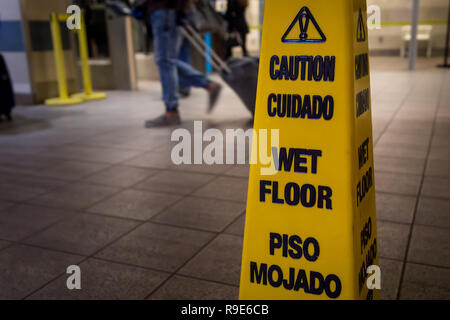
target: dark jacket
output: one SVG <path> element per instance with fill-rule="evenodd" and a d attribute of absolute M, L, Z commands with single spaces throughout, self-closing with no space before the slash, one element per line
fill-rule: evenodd
<path fill-rule="evenodd" d="M 248 33 L 249 31 L 248 25 L 245 18 L 245 13 L 246 7 L 239 5 L 239 0 L 228 0 L 227 10 L 224 18 L 228 21 L 229 25 L 228 27 L 229 31 L 237 31 L 242 34 L 243 33 Z"/>

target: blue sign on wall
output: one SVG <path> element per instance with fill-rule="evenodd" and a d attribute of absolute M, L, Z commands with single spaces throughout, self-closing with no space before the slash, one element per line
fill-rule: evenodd
<path fill-rule="evenodd" d="M 23 35 L 22 26 L 20 21 L 0 21 L 0 51 L 9 52 L 21 52 L 25 51 L 25 48 L 23 40 Z"/>

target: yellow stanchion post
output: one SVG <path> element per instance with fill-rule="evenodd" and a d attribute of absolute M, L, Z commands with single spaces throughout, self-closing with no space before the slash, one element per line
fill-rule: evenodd
<path fill-rule="evenodd" d="M 79 51 L 81 63 L 82 73 L 84 88 L 84 92 L 72 95 L 72 97 L 79 98 L 86 100 L 97 100 L 106 98 L 106 93 L 100 92 L 93 92 L 91 78 L 89 63 L 88 45 L 87 41 L 86 28 L 85 22 L 84 15 L 81 15 L 81 20 L 80 29 L 77 30 L 79 43 Z"/>
<path fill-rule="evenodd" d="M 69 97 L 68 94 L 67 83 L 64 60 L 63 51 L 59 21 L 56 13 L 51 13 L 51 30 L 53 46 L 56 67 L 58 86 L 59 93 L 59 97 L 45 100 L 45 104 L 50 106 L 63 105 L 70 105 L 82 103 L 84 99 L 77 97 Z"/>

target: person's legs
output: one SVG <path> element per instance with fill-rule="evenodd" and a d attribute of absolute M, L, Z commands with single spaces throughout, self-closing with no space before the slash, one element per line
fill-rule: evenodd
<path fill-rule="evenodd" d="M 209 85 L 210 81 L 204 74 L 198 71 L 190 65 L 180 60 L 176 60 L 180 81 L 183 86 L 194 87 L 199 87 L 207 89 Z"/>
<path fill-rule="evenodd" d="M 151 16 L 151 23 L 154 36 L 154 42 L 155 60 L 159 70 L 163 94 L 163 100 L 166 106 L 166 113 L 162 116 L 146 122 L 146 127 L 154 127 L 178 124 L 181 122 L 178 114 L 179 84 L 178 73 L 182 74 L 182 82 L 183 86 L 192 86 L 205 88 L 209 94 L 209 106 L 208 111 L 212 111 L 216 103 L 222 87 L 216 83 L 211 81 L 188 64 L 178 60 L 179 36 L 178 28 L 176 24 L 176 10 L 157 10 Z"/>
<path fill-rule="evenodd" d="M 194 87 L 198 87 L 203 88 L 207 90 L 209 94 L 209 101 L 208 112 L 211 112 L 215 106 L 221 91 L 221 85 L 215 82 L 210 80 L 202 73 L 198 71 L 190 65 L 178 60 L 177 65 L 179 74 L 180 82 L 183 86 Z"/>
<path fill-rule="evenodd" d="M 163 94 L 163 100 L 166 106 L 166 110 L 170 112 L 177 111 L 178 105 L 178 89 L 177 58 L 177 41 L 178 33 L 176 23 L 176 14 L 175 10 L 156 10 L 151 16 L 151 23 L 154 36 L 154 44 L 155 60 L 159 70 Z"/>
<path fill-rule="evenodd" d="M 155 60 L 158 67 L 162 86 L 163 98 L 166 108 L 166 113 L 162 116 L 146 122 L 146 127 L 152 127 L 179 124 L 180 120 L 178 113 L 178 88 L 177 57 L 177 45 L 178 31 L 176 23 L 176 10 L 157 10 L 150 16 L 152 30 L 154 37 L 154 44 Z"/>
<path fill-rule="evenodd" d="M 242 35 L 241 36 L 242 44 L 241 44 L 243 52 L 243 56 L 248 56 L 248 53 L 246 45 L 246 38 L 247 34 L 244 32 L 240 34 Z"/>
<path fill-rule="evenodd" d="M 190 50 L 191 50 L 189 41 L 183 36 L 180 36 L 180 40 L 181 42 L 178 57 L 179 60 L 187 64 L 192 65 L 191 53 Z M 181 77 L 179 77 L 179 91 L 182 96 L 189 96 L 190 92 L 191 87 L 183 82 Z"/>

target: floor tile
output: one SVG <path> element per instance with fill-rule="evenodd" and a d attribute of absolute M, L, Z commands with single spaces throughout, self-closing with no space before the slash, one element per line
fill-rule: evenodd
<path fill-rule="evenodd" d="M 450 130 L 448 124 L 449 123 L 443 123 L 445 122 L 440 123 L 438 118 L 436 122 L 436 124 L 434 134 L 436 135 L 443 136 L 447 136 L 447 138 L 450 134 Z"/>
<path fill-rule="evenodd" d="M 220 164 L 206 165 L 208 164 L 183 164 L 179 165 L 172 165 L 170 169 L 175 170 L 189 172 L 195 172 L 199 173 L 208 174 L 218 175 L 223 174 L 227 171 L 229 170 L 232 165 Z"/>
<path fill-rule="evenodd" d="M 168 194 L 136 190 L 126 190 L 96 205 L 88 210 L 89 212 L 115 216 L 145 221 L 149 219 L 177 201 L 181 199 L 181 196 Z"/>
<path fill-rule="evenodd" d="M 395 174 L 375 171 L 375 185 L 376 191 L 387 193 L 392 193 L 396 194 L 416 196 L 418 194 L 421 178 L 421 176 L 415 175 Z"/>
<path fill-rule="evenodd" d="M 397 299 L 397 295 L 399 287 L 401 274 L 403 265 L 403 262 L 393 260 L 385 259 L 380 259 L 381 281 L 381 300 L 393 300 Z"/>
<path fill-rule="evenodd" d="M 400 299 L 421 300 L 428 299 L 443 300 L 450 300 L 450 269 L 446 269 L 429 266 L 420 265 L 412 263 L 407 263 L 400 295 Z"/>
<path fill-rule="evenodd" d="M 415 225 L 413 229 L 409 251 L 408 256 L 408 261 L 450 268 L 450 230 L 445 228 L 439 228 L 419 225 Z"/>
<path fill-rule="evenodd" d="M 60 208 L 64 208 L 74 210 L 79 210 L 87 208 L 113 194 L 116 193 L 119 189 L 111 187 L 92 185 L 81 183 L 74 183 L 76 184 L 71 184 L 53 191 L 37 198 L 32 199 L 29 203 L 35 204 Z"/>
<path fill-rule="evenodd" d="M 26 240 L 26 243 L 44 247 L 87 256 L 92 254 L 106 245 L 110 243 L 137 225 L 136 222 L 114 218 L 84 214 L 80 214 L 69 219 L 62 221 Z"/>
<path fill-rule="evenodd" d="M 438 147 L 436 146 L 432 146 L 430 150 L 429 158 L 433 160 L 437 159 L 442 160 L 446 160 L 448 164 L 450 160 L 450 153 L 449 148 Z"/>
<path fill-rule="evenodd" d="M 220 232 L 232 222 L 237 217 L 241 214 L 245 208 L 244 204 L 237 203 L 218 200 L 207 199 L 191 197 L 187 197 L 172 207 L 166 210 L 151 220 L 163 223 L 183 227 L 188 227 L 201 229 L 209 231 Z"/>
<path fill-rule="evenodd" d="M 20 245 L 15 245 L 0 251 L 0 299 L 21 299 L 36 290 L 61 274 L 65 273 L 68 266 L 75 264 L 83 259 L 78 256 Z"/>
<path fill-rule="evenodd" d="M 11 244 L 12 243 L 7 241 L 1 240 L 0 241 L 0 250 L 4 249 L 5 248 Z"/>
<path fill-rule="evenodd" d="M 415 219 L 415 223 L 420 224 L 432 226 L 443 227 L 450 229 L 450 200 L 444 200 L 422 197 L 419 202 Z"/>
<path fill-rule="evenodd" d="M 400 173 L 409 174 L 422 175 L 425 163 L 424 159 L 401 158 L 385 157 L 375 155 L 375 168 L 376 172 L 380 172 Z"/>
<path fill-rule="evenodd" d="M 213 179 L 215 176 L 196 173 L 179 172 L 171 171 L 162 171 L 135 186 L 135 188 L 158 192 L 165 192 L 178 194 L 182 195 L 186 195 L 191 193 L 200 187 L 204 185 Z"/>
<path fill-rule="evenodd" d="M 77 161 L 68 161 L 60 164 L 40 171 L 37 175 L 53 178 L 65 180 L 79 180 L 87 176 L 104 169 L 108 167 L 108 164 L 93 163 Z"/>
<path fill-rule="evenodd" d="M 240 275 L 240 269 L 242 250 L 242 246 L 243 238 L 236 236 L 223 234 L 219 236 L 205 248 L 178 272 L 182 275 L 187 275 L 208 280 L 218 281 L 233 285 L 239 285 Z"/>
<path fill-rule="evenodd" d="M 130 300 L 143 299 L 167 278 L 169 274 L 144 269 L 95 259 L 89 259 L 79 265 L 81 272 L 81 290 L 68 290 L 66 284 L 67 276 L 65 275 L 58 278 L 28 298 L 30 299 L 47 300 Z"/>
<path fill-rule="evenodd" d="M 248 178 L 249 174 L 249 165 L 236 165 L 231 168 L 231 169 L 226 171 L 224 174 L 226 175 L 233 176 L 237 177 Z"/>
<path fill-rule="evenodd" d="M 86 180 L 87 182 L 115 187 L 130 187 L 144 180 L 150 176 L 155 174 L 159 171 L 155 170 L 124 166 L 117 165 L 90 176 Z"/>
<path fill-rule="evenodd" d="M 19 201 L 25 201 L 35 197 L 46 193 L 54 189 L 59 187 L 63 187 L 67 182 L 51 179 L 38 177 L 34 177 L 22 175 L 8 175 L 2 174 L 2 178 L 0 181 L 0 198 L 4 200 Z"/>
<path fill-rule="evenodd" d="M 50 167 L 59 165 L 63 160 L 51 157 L 28 154 L 25 155 L 20 153 L 11 152 L 11 150 L 7 151 L 3 151 L 3 148 L 0 148 L 0 166 L 2 170 L 8 170 L 12 172 L 28 174 L 35 174 Z"/>
<path fill-rule="evenodd" d="M 415 208 L 416 198 L 411 196 L 406 196 L 383 193 L 376 193 L 376 199 L 377 219 L 386 220 L 394 222 L 408 223 L 412 223 Z"/>
<path fill-rule="evenodd" d="M 164 137 L 168 140 L 162 139 L 157 139 L 153 136 L 145 135 L 143 132 L 130 134 L 124 134 L 121 132 L 114 132 L 116 133 L 102 135 L 81 143 L 92 146 L 101 146 L 106 147 L 123 149 L 140 150 L 148 151 L 160 146 L 165 143 L 170 142 L 170 137 Z"/>
<path fill-rule="evenodd" d="M 406 250 L 410 228 L 409 225 L 393 223 L 389 222 L 382 221 L 378 221 L 377 224 L 379 257 L 383 258 L 404 260 L 406 254 Z"/>
<path fill-rule="evenodd" d="M 61 220 L 69 217 L 74 213 L 66 210 L 27 205 L 16 205 L 0 213 L 0 238 L 13 241 L 19 241 Z"/>
<path fill-rule="evenodd" d="M 450 179 L 443 178 L 429 177 L 425 177 L 423 184 L 422 193 L 422 195 L 432 197 L 436 197 L 450 199 Z"/>
<path fill-rule="evenodd" d="M 153 294 L 149 298 L 153 300 L 221 300 L 219 301 L 228 300 L 238 300 L 239 288 L 233 286 L 221 284 L 203 280 L 193 279 L 177 275 L 172 278 Z M 184 288 L 181 291 L 180 288 Z"/>
<path fill-rule="evenodd" d="M 246 202 L 247 198 L 247 186 L 248 180 L 242 178 L 222 177 L 218 177 L 205 186 L 195 192 L 194 195 L 201 197 L 213 198 L 217 199 L 237 201 Z"/>
<path fill-rule="evenodd" d="M 137 156 L 143 152 L 139 151 L 129 150 L 123 149 L 119 149 L 99 147 L 93 147 L 78 145 L 68 145 L 70 146 L 57 147 L 45 152 L 45 154 L 64 159 L 73 160 L 87 161 L 107 163 L 110 164 L 114 164 L 125 161 Z"/>
<path fill-rule="evenodd" d="M 410 158 L 422 160 L 426 158 L 427 152 L 427 146 L 409 146 L 402 144 L 377 144 L 374 150 L 375 155 L 380 156 L 391 157 L 406 158 Z"/>
<path fill-rule="evenodd" d="M 391 123 L 387 129 L 386 133 L 397 133 L 409 135 L 418 135 L 416 134 L 430 135 L 432 131 L 432 123 L 429 121 L 420 121 L 410 120 L 394 119 Z"/>
<path fill-rule="evenodd" d="M 170 154 L 153 152 L 150 152 L 137 156 L 129 160 L 124 163 L 125 165 L 138 167 L 145 168 L 168 169 L 173 165 L 171 161 Z"/>
<path fill-rule="evenodd" d="M 450 178 L 450 162 L 449 160 L 429 159 L 428 160 L 427 167 L 425 173 L 426 176 L 431 176 L 443 178 Z"/>
<path fill-rule="evenodd" d="M 14 203 L 2 200 L 0 200 L 0 211 L 5 210 L 5 209 L 10 207 L 14 205 Z"/>
<path fill-rule="evenodd" d="M 127 263 L 139 266 L 154 268 L 158 270 L 173 272 L 189 259 L 203 246 L 213 237 L 214 233 L 190 230 L 166 226 L 146 223 L 104 250 L 96 256 L 114 261 Z"/>
<path fill-rule="evenodd" d="M 434 135 L 432 139 L 432 147 L 441 148 L 450 148 L 450 142 L 447 136 L 435 135 Z"/>
<path fill-rule="evenodd" d="M 409 146 L 428 146 L 430 142 L 430 137 L 429 135 L 417 134 L 411 134 L 391 133 L 386 133 L 380 138 L 379 143 L 382 144 L 403 144 Z"/>
<path fill-rule="evenodd" d="M 231 225 L 223 232 L 225 233 L 239 236 L 243 236 L 244 235 L 245 221 L 245 214 L 240 217 Z"/>

